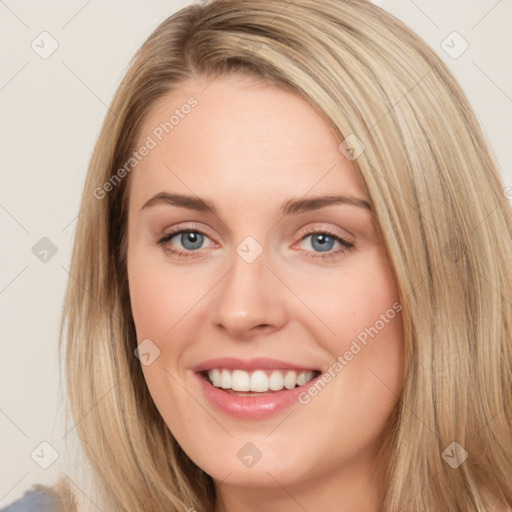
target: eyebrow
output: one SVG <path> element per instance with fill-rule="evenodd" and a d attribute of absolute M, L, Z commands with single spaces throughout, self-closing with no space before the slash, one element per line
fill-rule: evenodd
<path fill-rule="evenodd" d="M 342 195 L 326 195 L 328 196 L 315 197 L 307 199 L 302 198 L 298 199 L 293 198 L 283 203 L 280 209 L 283 215 L 297 214 L 315 210 L 328 206 L 333 205 L 347 204 L 363 208 L 371 211 L 372 209 L 368 201 L 350 196 Z M 166 204 L 203 212 L 211 213 L 217 215 L 216 207 L 210 201 L 197 197 L 179 194 L 172 194 L 165 192 L 160 192 L 145 202 L 141 210 L 157 205 Z"/>

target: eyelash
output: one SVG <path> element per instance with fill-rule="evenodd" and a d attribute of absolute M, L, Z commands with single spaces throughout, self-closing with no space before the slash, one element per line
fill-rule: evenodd
<path fill-rule="evenodd" d="M 157 241 L 157 245 L 161 246 L 165 251 L 180 258 L 195 258 L 200 256 L 200 254 L 194 255 L 200 251 L 184 251 L 173 249 L 165 245 L 168 242 L 175 236 L 182 233 L 198 233 L 210 238 L 205 232 L 200 229 L 192 228 L 188 229 L 178 229 L 166 234 Z M 326 260 L 333 258 L 346 251 L 349 251 L 354 248 L 354 244 L 347 241 L 328 230 L 317 230 L 308 232 L 302 236 L 301 241 L 312 235 L 323 234 L 330 236 L 336 241 L 340 243 L 343 247 L 335 252 L 330 252 L 326 254 L 316 253 L 313 250 L 310 258 Z"/>

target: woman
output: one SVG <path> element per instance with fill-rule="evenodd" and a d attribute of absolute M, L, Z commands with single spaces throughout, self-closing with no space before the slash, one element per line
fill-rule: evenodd
<path fill-rule="evenodd" d="M 63 319 L 67 327 L 67 375 L 74 422 L 104 498 L 105 510 L 286 511 L 290 510 L 399 511 L 506 511 L 512 502 L 511 384 L 512 218 L 500 179 L 466 97 L 440 58 L 403 24 L 366 0 L 333 1 L 216 0 L 208 4 L 188 6 L 163 22 L 139 50 L 111 105 L 92 158 L 82 200 Z"/>

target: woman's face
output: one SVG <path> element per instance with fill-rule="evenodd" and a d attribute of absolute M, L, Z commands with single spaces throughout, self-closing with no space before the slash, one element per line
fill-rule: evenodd
<path fill-rule="evenodd" d="M 354 489 L 367 489 L 369 468 L 380 444 L 382 431 L 400 395 L 403 363 L 401 315 L 395 281 L 365 195 L 352 163 L 338 147 L 340 143 L 323 119 L 302 99 L 292 93 L 246 79 L 223 76 L 208 84 L 202 77 L 191 80 L 158 102 L 146 118 L 138 140 L 138 162 L 131 172 L 128 231 L 128 274 L 131 302 L 145 378 L 152 398 L 169 428 L 190 459 L 224 486 L 266 487 L 302 491 L 325 482 L 350 482 Z"/>

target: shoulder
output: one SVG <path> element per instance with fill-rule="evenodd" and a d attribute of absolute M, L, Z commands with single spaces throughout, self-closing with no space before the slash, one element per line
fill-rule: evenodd
<path fill-rule="evenodd" d="M 25 493 L 24 496 L 5 508 L 0 511 L 2 512 L 58 512 L 58 505 L 55 494 L 51 489 L 41 486 L 36 486 Z"/>
<path fill-rule="evenodd" d="M 76 504 L 72 493 L 68 485 L 61 480 L 55 486 L 49 487 L 41 485 L 35 485 L 22 496 L 22 497 L 6 507 L 0 510 L 0 512 L 77 512 Z"/>

